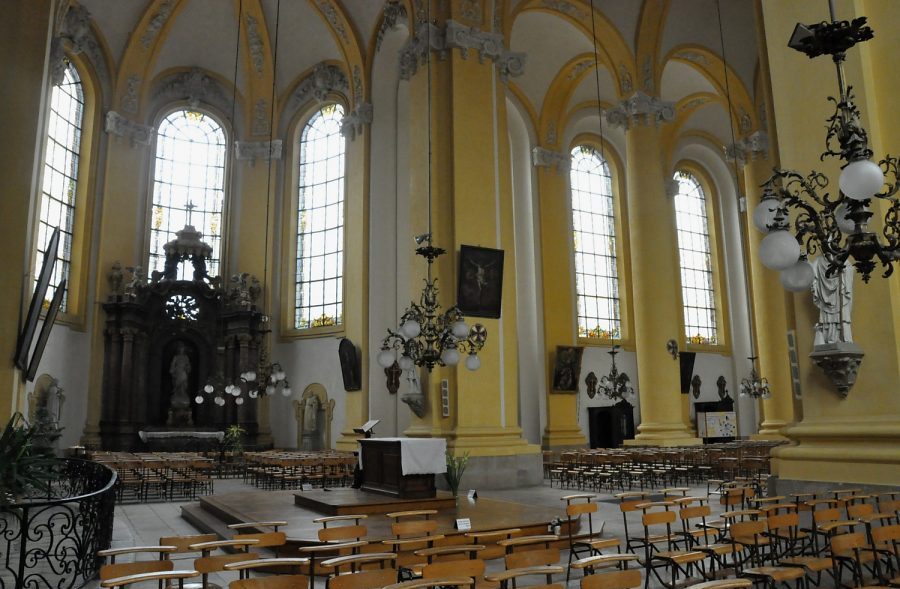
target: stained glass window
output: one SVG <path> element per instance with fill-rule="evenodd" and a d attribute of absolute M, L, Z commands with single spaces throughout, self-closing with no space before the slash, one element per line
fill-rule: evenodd
<path fill-rule="evenodd" d="M 46 306 L 52 297 L 58 284 L 69 277 L 71 263 L 80 149 L 84 106 L 84 95 L 80 78 L 74 66 L 70 64 L 66 67 L 62 83 L 51 90 L 46 147 L 43 172 L 41 205 L 36 243 L 37 259 L 35 266 L 35 284 L 43 256 L 55 228 L 60 228 L 60 240 L 56 263 L 47 293 Z M 68 293 L 63 298 L 61 310 L 66 312 Z"/>
<path fill-rule="evenodd" d="M 213 247 L 212 258 L 206 265 L 209 276 L 219 276 L 220 264 L 225 178 L 226 140 L 224 131 L 219 123 L 207 114 L 191 110 L 179 110 L 170 114 L 160 123 L 157 134 L 153 189 L 153 201 L 150 215 L 150 252 L 148 273 L 163 270 L 165 261 L 164 244 L 176 237 L 176 233 L 189 223 L 204 235 L 201 239 Z M 179 267 L 178 279 L 191 279 L 193 270 L 188 261 Z"/>
<path fill-rule="evenodd" d="M 570 178 L 574 241 L 577 303 L 577 323 L 579 337 L 609 339 L 621 337 L 620 301 L 616 249 L 616 237 L 614 204 L 611 178 L 608 164 L 595 149 L 589 146 L 578 146 L 571 153 L 571 165 Z"/>
<path fill-rule="evenodd" d="M 339 130 L 345 112 L 339 104 L 330 104 L 320 109 L 303 128 L 300 138 L 297 213 L 295 301 L 295 328 L 300 329 L 341 324 L 343 308 L 344 191 L 345 141 Z"/>
<path fill-rule="evenodd" d="M 715 292 L 706 196 L 699 182 L 692 174 L 685 172 L 676 172 L 675 179 L 678 183 L 678 192 L 675 198 L 676 219 L 684 316 L 685 336 L 688 343 L 718 345 L 718 333 Z"/>

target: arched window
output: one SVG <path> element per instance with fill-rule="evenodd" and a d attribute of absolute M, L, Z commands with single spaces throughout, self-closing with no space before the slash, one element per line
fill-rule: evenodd
<path fill-rule="evenodd" d="M 40 271 L 40 263 L 55 228 L 60 228 L 60 240 L 56 264 L 47 292 L 51 297 L 57 285 L 64 279 L 68 279 L 72 260 L 77 185 L 85 100 L 81 80 L 74 66 L 70 63 L 66 67 L 62 83 L 54 87 L 51 92 L 47 139 L 43 173 L 41 203 L 36 244 L 38 263 L 35 268 L 35 274 Z M 67 292 L 63 299 L 61 311 L 67 311 L 68 296 Z"/>
<path fill-rule="evenodd" d="M 210 276 L 220 275 L 221 237 L 222 232 L 225 177 L 226 139 L 222 126 L 208 114 L 191 110 L 177 110 L 164 118 L 159 125 L 157 133 L 150 231 L 149 271 L 163 271 L 165 261 L 164 244 L 176 237 L 176 233 L 186 225 L 192 225 L 203 234 L 202 239 L 213 248 L 212 257 L 206 268 Z M 178 279 L 191 279 L 189 264 L 183 263 L 179 269 Z"/>
<path fill-rule="evenodd" d="M 571 153 L 571 166 L 570 177 L 576 278 L 578 337 L 609 339 L 622 337 L 619 288 L 616 247 L 616 236 L 614 204 L 609 166 L 595 149 L 589 146 L 577 146 Z"/>
<path fill-rule="evenodd" d="M 297 212 L 295 299 L 294 328 L 299 329 L 339 325 L 343 323 L 344 181 L 345 141 L 339 131 L 345 110 L 338 104 L 330 104 L 323 107 L 313 115 L 300 134 Z"/>
<path fill-rule="evenodd" d="M 687 343 L 717 345 L 719 341 L 717 318 L 715 285 L 710 240 L 710 231 L 707 210 L 707 199 L 702 187 L 694 175 L 680 170 L 674 177 L 678 184 L 678 192 L 675 198 L 676 220 L 684 317 L 685 336 Z"/>

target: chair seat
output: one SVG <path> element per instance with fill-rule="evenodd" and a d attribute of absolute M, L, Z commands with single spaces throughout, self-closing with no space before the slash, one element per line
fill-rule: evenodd
<path fill-rule="evenodd" d="M 741 574 L 746 576 L 763 577 L 769 578 L 777 582 L 795 580 L 804 576 L 806 572 L 800 567 L 773 567 L 765 566 L 763 567 L 757 567 L 743 570 Z"/>
<path fill-rule="evenodd" d="M 580 540 L 573 542 L 577 546 L 588 546 L 592 549 L 597 550 L 601 550 L 607 548 L 614 548 L 620 546 L 620 540 L 617 538 L 594 538 L 592 539 Z"/>
<path fill-rule="evenodd" d="M 733 539 L 737 542 L 746 546 L 762 546 L 770 544 L 770 538 L 763 536 L 751 536 L 741 537 L 737 536 Z"/>
<path fill-rule="evenodd" d="M 694 551 L 662 551 L 652 555 L 653 558 L 658 558 L 668 560 L 677 563 L 684 563 L 697 562 L 705 559 L 708 556 L 702 552 Z"/>
<path fill-rule="evenodd" d="M 833 560 L 830 558 L 823 558 L 808 556 L 802 556 L 798 557 L 795 557 L 783 559 L 779 564 L 783 566 L 801 566 L 813 572 L 818 572 L 831 569 L 833 566 Z"/>
<path fill-rule="evenodd" d="M 722 543 L 718 544 L 712 544 L 704 546 L 698 546 L 693 549 L 698 550 L 708 554 L 722 555 L 744 550 L 743 546 L 737 543 Z"/>

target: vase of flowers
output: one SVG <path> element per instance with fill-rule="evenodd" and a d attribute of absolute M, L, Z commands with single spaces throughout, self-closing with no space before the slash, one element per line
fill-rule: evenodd
<path fill-rule="evenodd" d="M 447 470 L 444 476 L 446 481 L 454 498 L 458 495 L 460 483 L 469 459 L 469 453 L 466 452 L 460 456 L 454 456 L 449 450 L 445 453 Z"/>

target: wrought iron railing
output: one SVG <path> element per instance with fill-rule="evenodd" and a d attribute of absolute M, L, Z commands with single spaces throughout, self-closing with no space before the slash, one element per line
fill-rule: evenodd
<path fill-rule="evenodd" d="M 116 473 L 100 463 L 77 459 L 64 459 L 57 462 L 58 476 L 54 480 L 48 493 L 30 497 L 0 509 L 0 589 L 37 589 L 45 587 L 55 589 L 68 589 L 79 588 L 96 576 L 100 565 L 97 551 L 110 547 L 113 525 Z"/>

